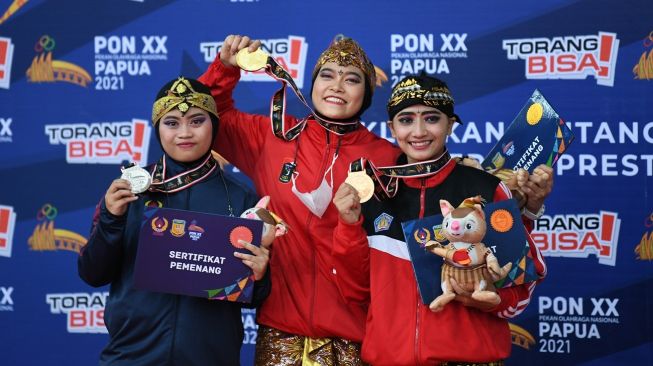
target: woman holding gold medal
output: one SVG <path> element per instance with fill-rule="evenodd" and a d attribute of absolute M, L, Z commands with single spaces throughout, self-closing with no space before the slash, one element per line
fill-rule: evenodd
<path fill-rule="evenodd" d="M 498 178 L 481 170 L 456 163 L 450 156 L 445 144 L 455 122 L 462 122 L 454 112 L 454 100 L 446 84 L 438 79 L 422 75 L 406 77 L 394 87 L 387 107 L 390 121 L 388 125 L 402 152 L 394 166 L 374 168 L 375 162 L 371 165 L 379 184 L 376 193 L 381 200 L 369 200 L 348 184 L 341 184 L 333 201 L 339 212 L 339 220 L 333 236 L 334 277 L 343 296 L 350 302 L 370 305 L 361 355 L 364 361 L 374 365 L 501 365 L 510 354 L 511 338 L 507 320 L 521 313 L 528 303 L 535 283 L 498 289 L 499 297 L 486 301 L 475 300 L 469 295 L 474 288 L 466 288 L 451 280 L 457 299 L 441 309 L 422 304 L 401 223 L 419 218 L 440 214 L 439 200 L 444 198 L 456 206 L 468 197 L 480 195 L 489 202 L 511 199 L 510 191 Z M 525 190 L 546 196 L 552 187 L 552 170 L 540 166 Z M 538 276 L 543 277 L 546 271 L 541 255 L 529 236 L 530 249 Z M 352 170 L 363 172 L 366 162 L 362 159 L 352 163 Z M 531 201 L 537 200 L 533 193 Z"/>
<path fill-rule="evenodd" d="M 360 116 L 370 105 L 376 77 L 373 65 L 359 45 L 351 39 L 343 39 L 335 42 L 323 52 L 313 70 L 311 95 L 312 113 L 302 120 L 284 114 L 284 88 L 273 96 L 271 115 L 256 115 L 245 113 L 235 108 L 232 93 L 240 77 L 239 66 L 252 71 L 265 66 L 270 74 L 296 88 L 291 78 L 266 55 L 249 54 L 258 49 L 260 43 L 241 36 L 227 36 L 219 55 L 200 80 L 211 87 L 221 119 L 221 132 L 213 148 L 252 179 L 258 194 L 271 196 L 269 208 L 283 218 L 290 227 L 289 233 L 278 239 L 272 248 L 270 261 L 272 286 L 270 295 L 258 311 L 259 330 L 256 348 L 256 365 L 360 365 L 359 342 L 363 339 L 366 305 L 345 303 L 334 283 L 331 257 L 332 235 L 339 214 L 331 204 L 333 190 L 346 179 L 349 162 L 361 156 L 373 156 L 379 164 L 392 164 L 399 151 L 388 142 L 376 136 L 359 123 Z M 308 104 L 299 93 L 298 98 Z"/>
<path fill-rule="evenodd" d="M 144 206 L 153 204 L 163 207 L 234 216 L 255 205 L 257 197 L 230 177 L 225 176 L 211 153 L 211 145 L 217 136 L 219 120 L 214 101 L 208 88 L 196 80 L 181 77 L 166 84 L 160 91 L 153 106 L 152 119 L 156 135 L 164 154 L 152 169 L 152 181 L 149 172 L 136 166 L 124 170 L 123 177 L 112 182 L 98 208 L 91 235 L 78 260 L 79 276 L 91 286 L 111 285 L 104 318 L 111 339 L 99 358 L 102 365 L 240 365 L 240 349 L 244 338 L 240 303 L 160 293 L 134 289 L 134 264 Z M 258 306 L 269 292 L 270 283 L 267 275 L 268 249 L 241 242 L 252 254 L 233 253 L 254 271 L 255 280 L 252 306 Z"/>

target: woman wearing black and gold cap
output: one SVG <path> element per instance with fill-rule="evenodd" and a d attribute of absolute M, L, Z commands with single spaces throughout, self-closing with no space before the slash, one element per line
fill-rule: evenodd
<path fill-rule="evenodd" d="M 430 307 L 422 303 L 402 226 L 403 222 L 440 214 L 439 200 L 444 199 L 456 206 L 469 197 L 481 196 L 488 202 L 511 199 L 510 191 L 498 178 L 481 170 L 456 163 L 451 157 L 446 146 L 447 136 L 451 134 L 454 123 L 462 122 L 454 110 L 454 99 L 447 85 L 439 79 L 423 75 L 406 77 L 394 87 L 387 108 L 389 116 L 388 125 L 402 152 L 392 166 L 375 169 L 377 180 L 377 198 L 361 203 L 358 191 L 346 183 L 341 185 L 335 195 L 334 202 L 339 212 L 339 221 L 334 233 L 334 277 L 343 296 L 350 301 L 370 303 L 362 349 L 362 359 L 374 365 L 457 365 L 500 366 L 511 352 L 511 337 L 507 319 L 522 313 L 529 301 L 536 282 L 497 290 L 497 296 L 481 301 L 470 296 L 470 289 L 458 287 L 456 299 L 442 308 L 435 301 Z M 540 252 L 529 237 L 530 250 L 537 273 L 542 278 L 546 271 Z"/>
<path fill-rule="evenodd" d="M 277 239 L 271 250 L 271 294 L 258 311 L 259 332 L 257 340 L 256 365 L 361 365 L 359 343 L 363 340 L 366 312 L 365 304 L 348 303 L 342 299 L 332 279 L 333 271 L 331 256 L 332 233 L 337 221 L 337 212 L 331 202 L 333 192 L 346 178 L 350 161 L 361 156 L 373 156 L 379 164 L 391 164 L 399 151 L 387 141 L 379 138 L 360 124 L 360 116 L 370 105 L 376 81 L 374 66 L 360 46 L 352 39 L 342 38 L 332 43 L 320 56 L 312 73 L 313 83 L 311 93 L 313 113 L 303 120 L 288 116 L 279 119 L 277 113 L 283 104 L 274 106 L 272 116 L 248 114 L 236 109 L 231 95 L 240 77 L 236 54 L 240 49 L 249 48 L 252 52 L 261 44 L 240 36 L 227 36 L 219 55 L 200 80 L 211 87 L 221 118 L 221 132 L 213 148 L 252 179 L 258 194 L 271 196 L 270 209 L 285 219 L 291 229 L 289 234 Z"/>
<path fill-rule="evenodd" d="M 144 206 L 154 204 L 163 207 L 226 215 L 237 215 L 256 204 L 256 196 L 224 174 L 211 153 L 211 146 L 218 132 L 219 120 L 214 101 L 208 88 L 194 79 L 178 78 L 167 83 L 159 92 L 153 106 L 152 119 L 156 135 L 164 153 L 157 163 L 148 169 L 152 175 L 152 183 L 148 190 L 138 195 L 131 192 L 137 188 L 124 179 L 117 179 L 112 182 L 98 208 L 91 235 L 78 260 L 79 275 L 88 284 L 95 287 L 110 284 L 110 292 L 106 306 L 104 320 L 111 339 L 99 358 L 102 365 L 240 365 L 240 349 L 243 339 L 240 303 L 152 292 L 134 289 L 134 263 Z M 246 247 L 253 255 L 234 254 L 252 269 L 256 279 L 252 306 L 259 305 L 269 292 L 270 284 L 267 274 L 268 250 L 247 243 Z"/>

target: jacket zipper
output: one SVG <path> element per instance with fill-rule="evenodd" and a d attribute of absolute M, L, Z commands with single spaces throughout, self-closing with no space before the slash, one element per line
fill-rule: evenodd
<path fill-rule="evenodd" d="M 415 364 L 418 365 L 420 364 L 420 355 L 419 340 L 420 320 L 421 316 L 420 301 L 420 295 L 418 291 L 416 291 L 416 319 L 415 342 Z M 425 178 L 421 178 L 420 199 L 420 206 L 419 217 L 421 220 L 424 216 L 425 210 L 425 195 L 426 189 Z"/>
<path fill-rule="evenodd" d="M 317 270 L 316 265 L 316 254 L 315 249 L 316 248 L 312 247 L 311 255 L 312 267 L 313 271 L 312 282 L 312 288 L 313 290 L 311 295 L 312 297 L 310 306 L 309 319 L 309 323 L 310 331 L 314 331 L 314 321 L 313 317 L 315 305 L 316 295 Z M 322 179 L 324 179 L 324 175 L 330 152 L 330 136 L 329 131 L 325 131 L 326 133 L 326 151 L 324 155 L 320 171 L 318 175 L 317 180 L 318 188 L 321 183 Z M 314 215 L 309 210 L 309 214 L 306 223 L 306 228 L 309 228 L 312 221 Z"/>
<path fill-rule="evenodd" d="M 421 178 L 421 182 L 420 199 L 420 208 L 419 217 L 421 220 L 424 216 L 425 210 L 425 193 L 426 189 L 425 180 L 427 178 Z"/>

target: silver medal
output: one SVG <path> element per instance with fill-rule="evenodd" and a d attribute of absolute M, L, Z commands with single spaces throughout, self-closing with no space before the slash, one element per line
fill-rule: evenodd
<path fill-rule="evenodd" d="M 121 168 L 122 173 L 121 178 L 126 180 L 130 182 L 131 188 L 132 193 L 137 194 L 144 192 L 148 189 L 152 181 L 150 173 L 146 170 L 142 168 L 135 163 L 134 165 L 127 168 Z"/>

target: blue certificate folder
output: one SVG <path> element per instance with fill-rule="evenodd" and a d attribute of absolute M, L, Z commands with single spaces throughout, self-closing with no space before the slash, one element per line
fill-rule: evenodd
<path fill-rule="evenodd" d="M 484 208 L 487 224 L 487 232 L 482 242 L 492 250 L 499 262 L 499 266 L 503 266 L 509 262 L 513 263 L 511 270 L 506 278 L 494 284 L 497 288 L 513 286 L 535 281 L 539 279 L 531 256 L 524 226 L 521 220 L 521 215 L 515 200 L 511 199 L 488 204 Z M 443 262 L 442 258 L 426 250 L 424 246 L 427 240 L 435 240 L 446 246 L 448 242 L 441 234 L 443 215 L 435 215 L 421 219 L 403 222 L 402 226 L 417 283 L 423 303 L 428 306 L 441 292 L 441 269 Z M 512 220 L 509 230 L 502 232 L 496 231 L 490 221 L 493 214 L 500 211 L 504 214 L 509 213 Z M 502 230 L 506 229 L 505 220 Z"/>
<path fill-rule="evenodd" d="M 483 161 L 481 165 L 486 170 L 506 169 L 515 170 L 522 167 L 531 173 L 539 164 L 545 164 L 552 167 L 574 139 L 573 133 L 537 88 L 500 139 Z"/>
<path fill-rule="evenodd" d="M 234 251 L 250 253 L 237 242 L 240 238 L 258 246 L 260 242 L 262 230 L 262 221 L 167 208 L 145 208 L 140 234 L 135 269 L 135 287 L 144 290 L 248 303 L 252 299 L 254 279 L 251 269 L 234 256 Z"/>

